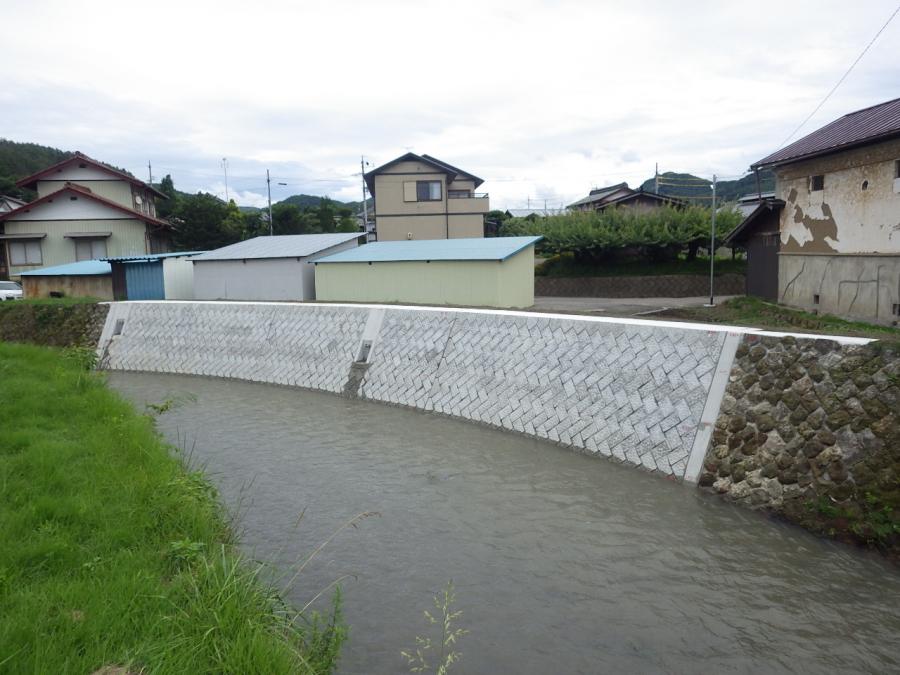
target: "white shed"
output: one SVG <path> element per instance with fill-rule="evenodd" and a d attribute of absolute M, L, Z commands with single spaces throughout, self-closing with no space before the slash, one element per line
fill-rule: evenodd
<path fill-rule="evenodd" d="M 298 235 L 263 236 L 240 242 L 190 258 L 194 266 L 194 297 L 199 300 L 226 300 L 293 301 L 315 299 L 315 268 L 309 262 L 321 257 L 356 247 L 362 232 Z"/>

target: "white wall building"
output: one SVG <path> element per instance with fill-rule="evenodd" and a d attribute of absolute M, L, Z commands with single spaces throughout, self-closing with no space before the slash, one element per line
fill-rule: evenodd
<path fill-rule="evenodd" d="M 356 247 L 363 232 L 300 235 L 263 236 L 234 244 L 191 258 L 194 268 L 194 297 L 199 300 L 230 300 L 295 301 L 315 299 L 315 268 L 310 262 L 321 257 Z"/>

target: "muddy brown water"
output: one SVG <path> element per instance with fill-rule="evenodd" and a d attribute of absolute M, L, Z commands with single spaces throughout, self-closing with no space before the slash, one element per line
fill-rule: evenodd
<path fill-rule="evenodd" d="M 344 522 L 363 510 L 381 513 L 341 532 L 303 573 L 287 597 L 298 608 L 340 576 L 350 639 L 342 654 L 341 673 L 408 673 L 399 652 L 430 633 L 421 613 L 450 578 L 455 583 L 459 626 L 470 631 L 460 641 L 461 660 L 451 673 L 884 673 L 900 671 L 900 573 L 872 554 L 820 540 L 800 530 L 707 497 L 690 488 L 610 461 L 582 456 L 547 443 L 429 414 L 317 393 L 251 383 L 168 375 L 111 373 L 110 384 L 140 408 L 172 397 L 180 403 L 159 418 L 159 431 L 203 465 L 238 518 L 243 548 L 285 575 Z"/>

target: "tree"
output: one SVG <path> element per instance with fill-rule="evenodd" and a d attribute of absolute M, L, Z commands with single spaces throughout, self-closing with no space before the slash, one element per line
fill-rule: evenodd
<path fill-rule="evenodd" d="M 308 220 L 296 205 L 287 203 L 279 203 L 274 205 L 272 209 L 274 234 L 278 235 L 301 234 L 310 232 Z"/>
<path fill-rule="evenodd" d="M 184 251 L 195 250 L 208 250 L 218 248 L 240 240 L 240 231 L 235 231 L 235 218 L 241 216 L 235 205 L 232 210 L 233 202 L 227 205 L 215 196 L 204 193 L 197 193 L 196 195 L 186 196 L 178 200 L 178 206 L 175 215 L 177 219 L 177 228 L 174 239 L 177 248 Z"/>
<path fill-rule="evenodd" d="M 159 218 L 169 218 L 177 210 L 178 202 L 178 196 L 171 175 L 167 174 L 162 180 L 159 185 L 159 191 L 167 195 L 167 199 L 156 198 L 156 212 Z"/>
<path fill-rule="evenodd" d="M 319 232 L 334 232 L 336 229 L 336 212 L 334 202 L 327 197 L 323 197 L 316 209 L 316 215 Z"/>

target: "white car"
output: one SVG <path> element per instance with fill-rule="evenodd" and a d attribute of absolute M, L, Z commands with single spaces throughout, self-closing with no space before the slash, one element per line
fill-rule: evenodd
<path fill-rule="evenodd" d="M 17 300 L 22 299 L 23 295 L 22 287 L 18 283 L 11 281 L 0 281 L 0 301 L 13 300 Z"/>

